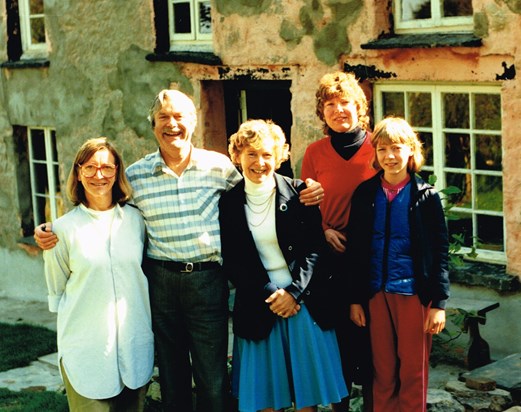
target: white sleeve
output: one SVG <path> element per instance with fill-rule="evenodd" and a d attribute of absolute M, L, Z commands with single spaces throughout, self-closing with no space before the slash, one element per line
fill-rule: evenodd
<path fill-rule="evenodd" d="M 48 298 L 49 310 L 52 312 L 58 312 L 59 303 L 64 292 L 68 280 L 70 276 L 69 255 L 68 245 L 65 238 L 65 234 L 62 231 L 59 236 L 60 241 L 56 245 L 54 248 L 43 252 L 46 282 L 48 290 Z M 53 226 L 53 232 L 57 227 Z M 54 232 L 58 234 L 57 230 Z"/>

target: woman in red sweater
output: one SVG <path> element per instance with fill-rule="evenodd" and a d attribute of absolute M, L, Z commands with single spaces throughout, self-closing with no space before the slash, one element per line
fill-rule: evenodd
<path fill-rule="evenodd" d="M 353 192 L 360 183 L 372 177 L 375 173 L 372 164 L 374 153 L 367 130 L 369 121 L 367 99 L 353 74 L 341 72 L 333 72 L 322 77 L 316 95 L 316 112 L 323 124 L 324 137 L 308 146 L 303 159 L 301 179 L 311 178 L 321 183 L 326 194 L 321 205 L 322 225 L 330 250 L 328 258 L 329 268 L 333 276 L 334 284 L 332 288 L 337 305 L 335 327 L 341 355 L 344 378 L 350 394 L 352 382 L 362 385 L 364 394 L 364 411 L 372 411 L 371 393 L 372 371 L 369 340 L 365 329 L 360 329 L 352 323 L 349 317 L 349 303 L 346 298 L 346 278 L 345 245 L 348 234 L 346 232 Z M 349 397 L 340 403 L 332 405 L 335 412 L 344 412 L 349 410 Z"/>

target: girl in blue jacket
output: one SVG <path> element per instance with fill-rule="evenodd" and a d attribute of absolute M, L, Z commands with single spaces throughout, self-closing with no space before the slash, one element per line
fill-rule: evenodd
<path fill-rule="evenodd" d="M 374 398 L 374 412 L 392 412 L 425 411 L 428 382 L 429 358 L 433 334 L 438 334 L 445 326 L 445 306 L 449 293 L 448 264 L 448 235 L 440 197 L 433 188 L 416 175 L 423 162 L 421 143 L 409 124 L 401 118 L 389 117 L 376 124 L 371 143 L 375 149 L 375 165 L 381 172 L 360 185 L 353 196 L 349 227 L 348 254 L 351 299 L 351 320 L 360 327 L 369 327 L 371 338 L 374 368 L 373 394 Z M 360 303 L 369 298 L 369 314 L 365 313 Z"/>

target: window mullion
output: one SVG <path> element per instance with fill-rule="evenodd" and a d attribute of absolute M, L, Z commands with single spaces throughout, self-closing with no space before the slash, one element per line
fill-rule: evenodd
<path fill-rule="evenodd" d="M 56 178 L 54 170 L 55 160 L 53 157 L 53 143 L 52 139 L 51 130 L 46 128 L 44 131 L 45 141 L 46 162 L 46 166 L 48 179 L 48 197 L 50 204 L 51 220 L 55 220 L 57 217 L 56 192 L 57 192 L 55 182 L 56 182 Z"/>
<path fill-rule="evenodd" d="M 441 24 L 442 16 L 441 10 L 442 6 L 441 1 L 439 0 L 431 0 L 431 16 L 433 21 L 435 25 L 437 25 Z"/>
<path fill-rule="evenodd" d="M 441 93 L 435 88 L 433 93 L 431 94 L 432 98 L 432 113 L 433 153 L 433 163 L 434 173 L 437 177 L 436 187 L 439 190 L 446 188 L 446 181 L 444 168 L 445 160 L 445 150 L 442 113 L 442 104 Z"/>
<path fill-rule="evenodd" d="M 471 171 L 470 169 L 471 175 L 472 203 L 471 205 L 472 211 L 472 245 L 476 246 L 477 241 L 478 237 L 478 216 L 476 212 L 478 208 L 477 201 L 478 192 L 476 175 L 475 150 L 475 121 L 476 117 L 475 112 L 475 103 L 473 93 L 469 93 L 469 103 L 470 125 L 470 135 Z"/>
<path fill-rule="evenodd" d="M 190 0 L 189 3 L 190 10 L 191 28 L 191 39 L 193 40 L 197 40 L 199 28 L 198 27 L 198 13 L 196 10 L 196 0 Z"/>
<path fill-rule="evenodd" d="M 31 44 L 30 26 L 29 15 L 29 8 L 26 0 L 20 0 L 18 4 L 19 6 L 19 16 L 21 29 L 22 47 L 25 52 L 30 46 Z"/>
<path fill-rule="evenodd" d="M 240 90 L 240 95 L 239 99 L 240 99 L 239 105 L 240 109 L 240 124 L 248 119 L 247 108 L 247 92 L 244 88 Z"/>
<path fill-rule="evenodd" d="M 38 211 L 38 197 L 36 192 L 37 184 L 35 176 L 36 176 L 35 165 L 34 153 L 33 148 L 33 142 L 32 129 L 28 128 L 28 140 L 29 162 L 30 173 L 31 185 L 31 193 L 32 201 L 33 217 L 35 226 L 41 223 Z"/>

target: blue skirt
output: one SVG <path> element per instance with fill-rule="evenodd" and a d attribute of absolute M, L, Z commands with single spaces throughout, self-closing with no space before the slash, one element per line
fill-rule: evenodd
<path fill-rule="evenodd" d="M 235 337 L 232 364 L 232 389 L 234 396 L 238 398 L 240 412 L 252 412 L 271 407 L 276 410 L 289 407 L 294 403 L 296 409 L 317 405 L 326 405 L 334 402 L 338 402 L 348 394 L 343 377 L 337 341 L 334 330 L 324 331 L 315 323 L 303 303 L 298 314 L 287 319 L 278 318 L 268 338 L 261 341 L 253 341 Z"/>

